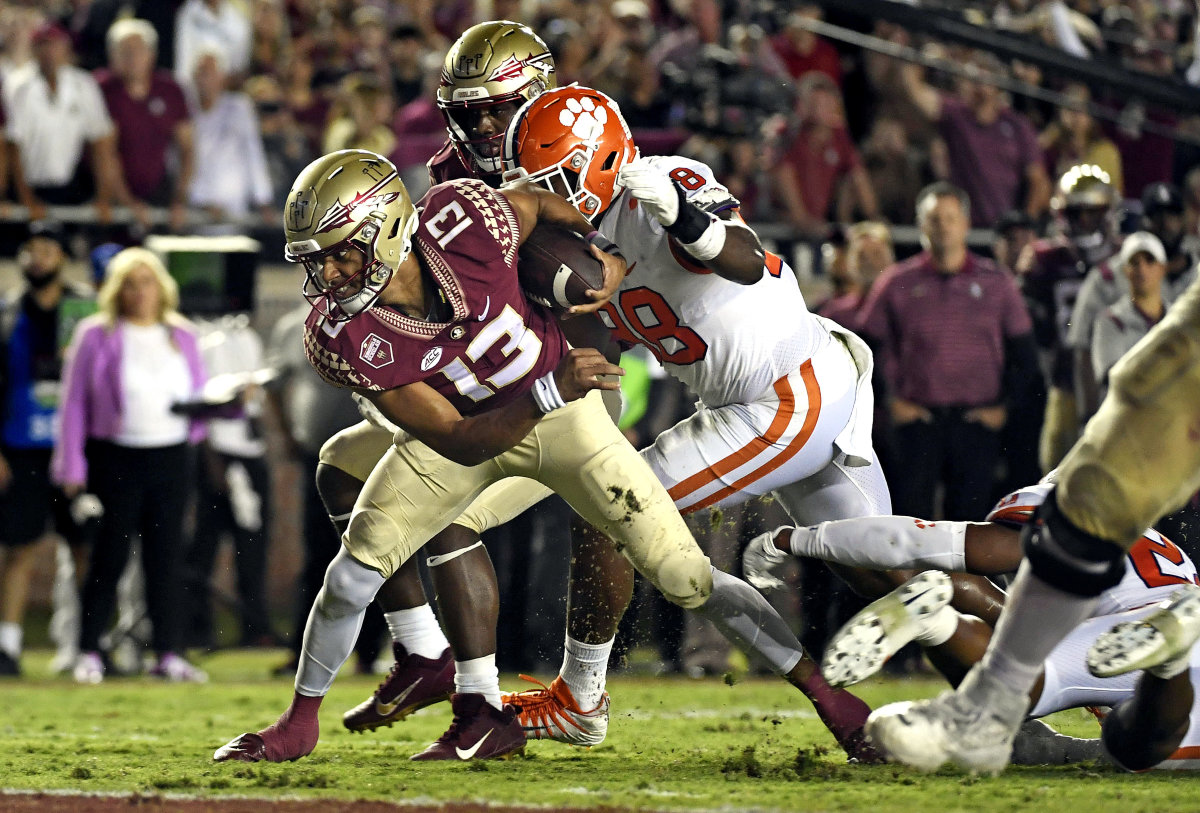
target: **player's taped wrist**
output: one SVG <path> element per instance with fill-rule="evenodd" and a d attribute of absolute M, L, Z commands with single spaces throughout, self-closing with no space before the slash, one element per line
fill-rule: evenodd
<path fill-rule="evenodd" d="M 678 215 L 674 223 L 665 226 L 666 231 L 694 258 L 701 261 L 711 260 L 719 255 L 724 246 L 726 238 L 726 228 L 724 222 L 712 214 L 705 212 L 686 199 L 682 188 L 677 182 L 672 182 L 679 199 Z"/>
<path fill-rule="evenodd" d="M 594 230 L 585 235 L 585 240 L 591 245 L 606 253 L 620 256 L 619 246 L 603 235 L 598 230 Z"/>
<path fill-rule="evenodd" d="M 559 408 L 565 407 L 567 403 L 562 397 L 554 378 L 554 372 L 552 371 L 535 380 L 531 393 L 536 404 L 542 413 L 545 414 Z"/>

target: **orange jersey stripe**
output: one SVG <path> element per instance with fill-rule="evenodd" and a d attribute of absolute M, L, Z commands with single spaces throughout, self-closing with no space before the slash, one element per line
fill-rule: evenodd
<path fill-rule="evenodd" d="M 795 397 L 787 376 L 777 380 L 773 386 L 780 402 L 776 413 L 765 434 L 751 441 L 743 447 L 703 470 L 679 482 L 668 491 L 673 500 L 677 502 L 683 497 L 717 480 L 725 474 L 736 469 L 767 449 L 783 435 L 793 416 L 795 409 Z M 806 361 L 803 369 L 807 369 L 811 373 L 811 361 Z"/>

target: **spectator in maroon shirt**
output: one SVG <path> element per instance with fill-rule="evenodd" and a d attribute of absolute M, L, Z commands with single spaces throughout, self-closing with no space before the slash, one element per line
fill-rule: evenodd
<path fill-rule="evenodd" d="M 191 122 L 183 92 L 168 70 L 155 68 L 157 32 L 146 20 L 128 18 L 117 21 L 109 29 L 107 39 L 109 68 L 96 70 L 96 78 L 117 131 L 117 148 L 121 163 L 124 189 L 118 189 L 118 197 L 133 207 L 143 225 L 147 223 L 146 206 L 170 206 L 170 229 L 177 232 L 183 227 L 186 215 L 186 192 L 191 179 L 193 155 Z M 173 147 L 175 152 L 177 170 L 171 178 L 168 157 Z"/>
<path fill-rule="evenodd" d="M 786 218 L 806 236 L 819 237 L 827 233 L 830 208 L 842 182 L 848 183 L 852 194 L 839 203 L 838 221 L 849 221 L 855 209 L 870 220 L 878 216 L 876 198 L 865 169 L 846 129 L 840 91 L 831 79 L 823 73 L 809 72 L 800 83 L 798 103 L 799 129 L 784 154 L 776 175 L 777 192 Z"/>
<path fill-rule="evenodd" d="M 783 30 L 771 38 L 771 47 L 783 62 L 793 79 L 799 79 L 811 71 L 817 71 L 827 76 L 840 88 L 842 83 L 842 76 L 838 52 L 832 44 L 803 27 L 801 23 L 811 20 L 819 21 L 824 16 L 821 7 L 814 4 L 803 4 L 791 13 Z"/>
<path fill-rule="evenodd" d="M 945 487 L 944 517 L 953 521 L 982 518 L 992 503 L 993 472 L 1001 452 L 1001 433 L 1007 418 L 1006 394 L 1025 391 L 1025 385 L 1037 372 L 1031 320 L 1012 276 L 990 261 L 967 250 L 970 204 L 965 192 L 943 181 L 927 186 L 918 197 L 917 216 L 925 252 L 887 269 L 869 292 L 858 325 L 860 332 L 880 348 L 889 396 L 887 401 L 893 423 L 896 458 L 905 468 L 891 482 L 896 513 L 917 516 L 934 516 L 934 494 L 939 483 Z"/>
<path fill-rule="evenodd" d="M 972 225 L 989 228 L 1001 214 L 1013 208 L 1023 208 L 1031 217 L 1038 218 L 1047 210 L 1051 189 L 1034 129 L 1026 118 L 1009 107 L 999 89 L 991 84 L 971 79 L 959 79 L 955 95 L 945 94 L 925 82 L 919 65 L 907 63 L 901 69 L 904 89 L 926 116 L 937 124 L 948 150 L 951 181 L 966 191 L 971 201 Z M 978 72 L 997 73 L 1001 68 L 993 56 L 978 53 L 968 65 Z M 1024 202 L 1017 200 L 1023 186 L 1026 192 Z"/>

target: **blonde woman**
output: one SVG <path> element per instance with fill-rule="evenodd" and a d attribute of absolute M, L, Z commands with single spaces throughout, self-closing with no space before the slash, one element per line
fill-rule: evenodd
<path fill-rule="evenodd" d="M 206 676 L 181 656 L 178 602 L 181 588 L 182 522 L 192 469 L 191 445 L 203 438 L 204 425 L 174 412 L 173 406 L 197 396 L 206 378 L 194 330 L 177 312 L 178 288 L 157 256 L 144 248 L 128 248 L 113 256 L 98 295 L 100 312 L 78 324 L 67 351 L 60 430 L 52 458 L 52 476 L 69 496 L 86 490 L 98 496 L 104 509 L 82 591 L 80 654 L 74 672 L 77 682 L 99 683 L 105 674 L 98 641 L 113 612 L 117 582 L 129 556 L 132 538 L 139 536 L 146 582 L 146 598 L 157 661 L 150 674 L 176 681 L 204 681 Z"/>

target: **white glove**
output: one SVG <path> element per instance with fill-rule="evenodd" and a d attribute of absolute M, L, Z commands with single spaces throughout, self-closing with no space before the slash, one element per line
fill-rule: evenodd
<path fill-rule="evenodd" d="M 772 570 L 776 568 L 792 557 L 777 548 L 774 541 L 776 535 L 784 526 L 773 531 L 759 535 L 750 541 L 742 555 L 742 569 L 745 580 L 761 591 L 765 592 L 785 586 L 784 582 L 772 574 Z"/>
<path fill-rule="evenodd" d="M 351 396 L 363 418 L 376 427 L 395 434 L 401 430 L 393 423 L 367 398 L 356 392 Z"/>
<path fill-rule="evenodd" d="M 73 523 L 77 526 L 83 526 L 91 519 L 101 517 L 105 511 L 103 505 L 96 495 L 84 492 L 79 494 L 70 501 L 68 510 Z"/>
<path fill-rule="evenodd" d="M 664 226 L 670 226 L 677 221 L 679 213 L 679 195 L 666 170 L 645 158 L 638 158 L 627 164 L 619 170 L 617 180 Z"/>

